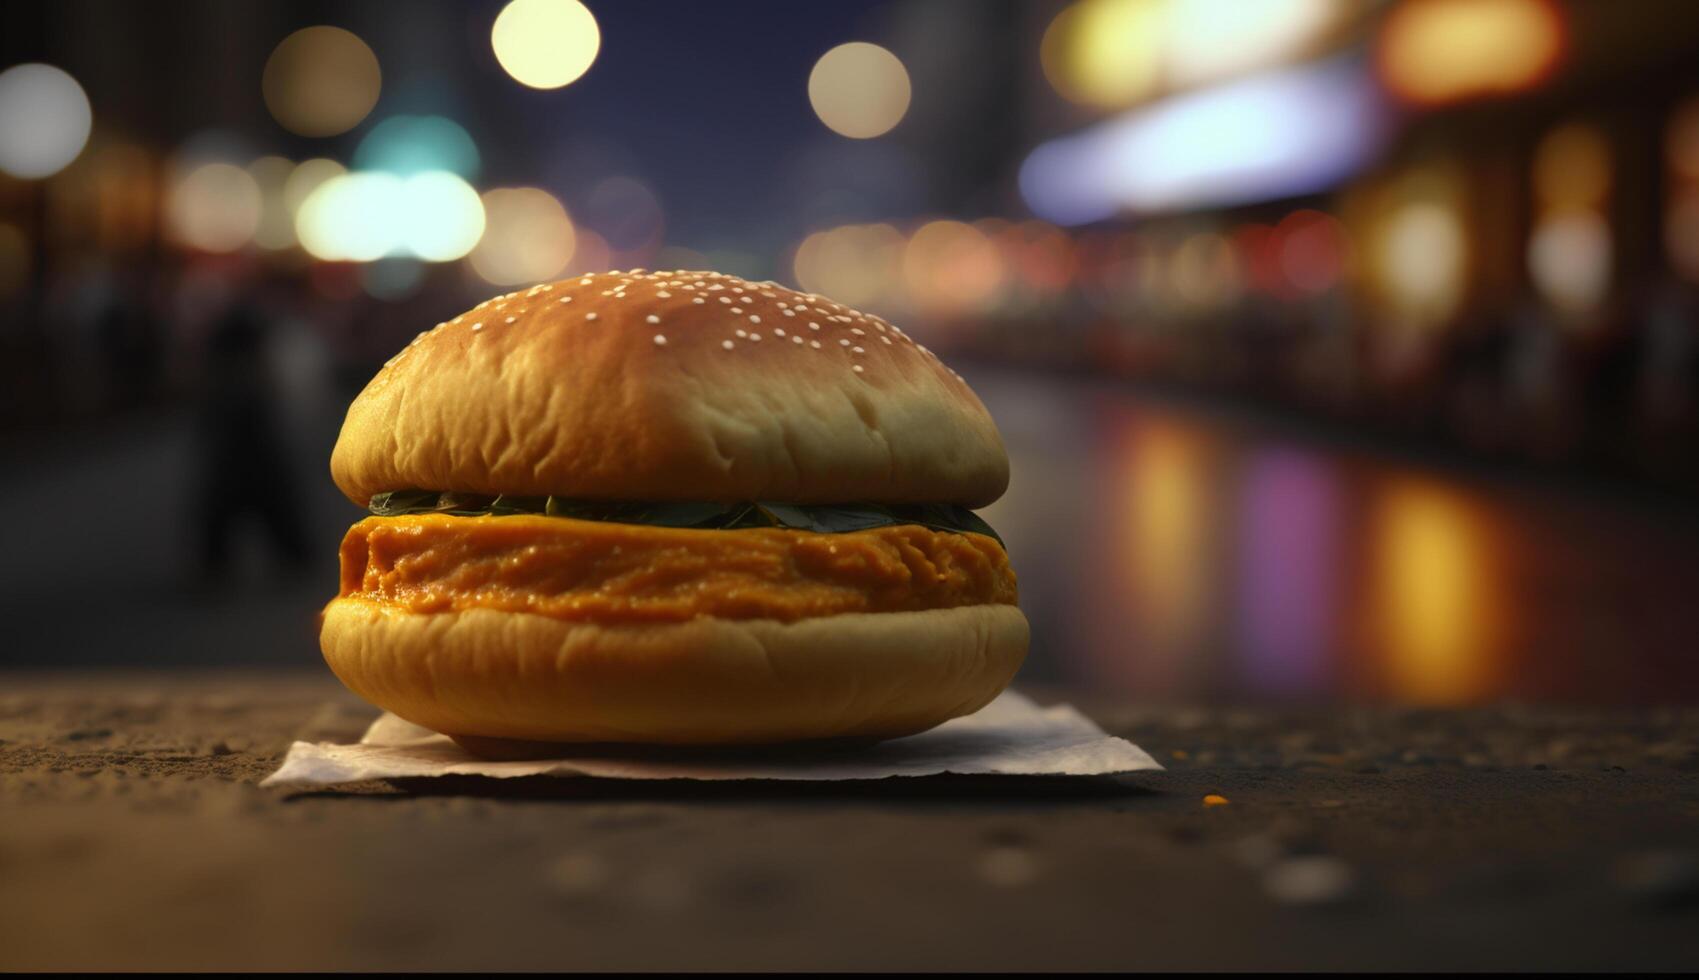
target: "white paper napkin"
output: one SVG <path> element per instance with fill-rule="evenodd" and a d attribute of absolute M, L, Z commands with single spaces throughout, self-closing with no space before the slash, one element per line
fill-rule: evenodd
<path fill-rule="evenodd" d="M 1068 704 L 1042 708 L 1018 693 L 1006 691 L 982 710 L 920 734 L 861 747 L 779 747 L 716 751 L 658 746 L 613 750 L 592 744 L 556 759 L 490 762 L 471 755 L 444 736 L 385 713 L 374 722 L 358 745 L 294 742 L 279 769 L 262 782 L 262 786 L 313 786 L 392 778 L 474 775 L 498 778 L 545 775 L 632 779 L 752 780 L 860 780 L 943 774 L 1052 775 L 1104 775 L 1163 768 L 1136 744 L 1108 734 Z"/>

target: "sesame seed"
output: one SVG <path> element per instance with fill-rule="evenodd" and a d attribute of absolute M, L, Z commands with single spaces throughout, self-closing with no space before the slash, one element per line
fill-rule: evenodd
<path fill-rule="evenodd" d="M 810 322 L 808 325 L 810 329 L 816 331 L 820 330 L 820 325 L 816 322 Z"/>
<path fill-rule="evenodd" d="M 892 345 L 892 341 L 887 337 L 883 336 L 878 338 L 887 345 Z"/>
<path fill-rule="evenodd" d="M 667 343 L 667 338 L 661 334 L 656 334 L 653 339 L 656 346 L 665 346 Z"/>
<path fill-rule="evenodd" d="M 571 303 L 573 300 L 572 296 L 564 296 L 558 301 L 563 304 Z"/>
<path fill-rule="evenodd" d="M 863 373 L 863 367 L 858 364 L 852 366 L 852 370 L 857 373 Z"/>
<path fill-rule="evenodd" d="M 646 322 L 650 324 L 657 324 L 661 321 L 658 315 L 651 314 L 646 317 Z"/>
<path fill-rule="evenodd" d="M 856 346 L 851 348 L 852 352 L 857 354 L 861 354 L 865 353 L 864 347 Z"/>
<path fill-rule="evenodd" d="M 588 321 L 594 321 L 598 319 L 598 314 L 594 312 L 586 313 L 585 319 Z"/>
<path fill-rule="evenodd" d="M 703 304 L 707 301 L 702 297 L 695 297 L 692 302 L 695 304 Z"/>
<path fill-rule="evenodd" d="M 734 341 L 728 339 L 721 342 L 722 348 L 726 350 L 732 350 L 735 345 Z"/>
<path fill-rule="evenodd" d="M 840 339 L 839 341 L 840 345 L 846 347 L 850 346 L 850 341 L 846 339 Z"/>
<path fill-rule="evenodd" d="M 733 314 L 741 314 L 745 311 L 740 307 L 733 306 L 730 310 Z"/>
<path fill-rule="evenodd" d="M 663 290 L 656 292 L 657 297 L 662 298 L 670 298 L 672 294 L 670 292 Z"/>
<path fill-rule="evenodd" d="M 473 332 L 480 331 L 483 327 L 483 322 L 475 322 L 471 328 Z"/>
<path fill-rule="evenodd" d="M 729 305 L 732 301 L 731 297 L 726 296 L 722 296 L 717 298 L 721 303 Z"/>
<path fill-rule="evenodd" d="M 749 336 L 749 340 L 752 342 L 759 342 L 761 339 L 761 335 L 758 333 L 751 333 Z"/>
<path fill-rule="evenodd" d="M 795 312 L 789 309 L 785 309 L 781 311 L 784 316 L 789 317 L 795 317 Z"/>
<path fill-rule="evenodd" d="M 750 321 L 754 323 L 760 323 L 761 319 L 759 315 L 751 314 L 749 317 Z"/>
<path fill-rule="evenodd" d="M 742 338 L 746 338 L 748 335 L 747 331 L 740 328 L 735 331 L 736 336 Z"/>
<path fill-rule="evenodd" d="M 794 335 L 790 338 L 793 343 L 799 345 L 803 343 L 803 338 L 800 336 Z"/>
<path fill-rule="evenodd" d="M 819 341 L 810 341 L 809 343 L 812 348 L 816 349 L 820 349 L 822 346 Z"/>
<path fill-rule="evenodd" d="M 515 323 L 517 318 L 513 316 L 510 316 L 505 319 L 505 323 L 510 324 Z"/>
<path fill-rule="evenodd" d="M 851 328 L 851 334 L 858 336 L 865 336 L 864 331 L 858 328 Z"/>
<path fill-rule="evenodd" d="M 775 328 L 773 332 L 776 336 L 781 337 L 786 336 L 785 331 L 781 328 Z"/>

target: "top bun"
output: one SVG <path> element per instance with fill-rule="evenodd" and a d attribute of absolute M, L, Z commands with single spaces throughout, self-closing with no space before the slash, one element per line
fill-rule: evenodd
<path fill-rule="evenodd" d="M 889 322 L 811 294 L 712 272 L 632 272 L 582 275 L 494 298 L 422 334 L 386 364 L 352 403 L 332 456 L 332 475 L 340 490 L 362 507 L 378 492 L 410 489 L 609 500 L 781 501 L 795 503 L 950 503 L 974 508 L 992 502 L 1007 488 L 1008 463 L 998 431 L 983 405 L 961 378 Z"/>

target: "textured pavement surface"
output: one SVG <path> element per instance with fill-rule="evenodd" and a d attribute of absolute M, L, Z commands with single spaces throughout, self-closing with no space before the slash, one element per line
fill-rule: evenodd
<path fill-rule="evenodd" d="M 353 740 L 374 714 L 322 673 L 0 674 L 0 968 L 271 969 L 361 968 L 1358 968 L 1693 969 L 1699 966 L 1699 710 L 1614 711 L 1513 707 L 1464 711 L 1137 708 L 1075 700 L 1110 730 L 1139 742 L 1170 771 L 1094 780 L 947 777 L 810 787 L 547 780 L 360 785 L 333 791 L 270 791 L 257 788 L 293 739 Z"/>

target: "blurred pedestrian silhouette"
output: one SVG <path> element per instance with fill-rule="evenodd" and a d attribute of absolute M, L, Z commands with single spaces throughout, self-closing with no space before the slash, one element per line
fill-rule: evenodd
<path fill-rule="evenodd" d="M 304 571 L 310 556 L 299 494 L 279 419 L 279 403 L 270 354 L 270 323 L 259 307 L 239 301 L 216 321 L 209 338 L 197 420 L 198 487 L 196 513 L 199 531 L 201 572 L 209 583 L 216 584 L 229 573 L 233 542 L 245 521 L 257 522 L 284 568 L 292 573 Z"/>

